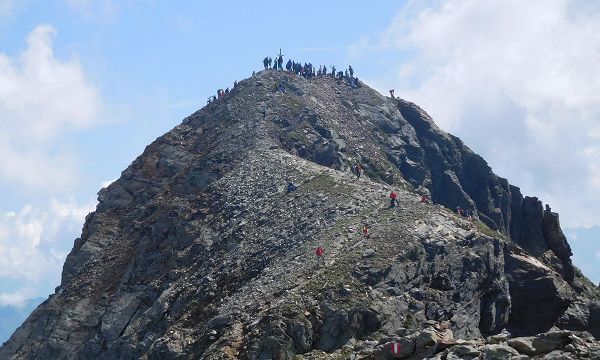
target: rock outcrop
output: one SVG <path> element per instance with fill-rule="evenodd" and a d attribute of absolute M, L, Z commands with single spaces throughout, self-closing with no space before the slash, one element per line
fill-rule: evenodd
<path fill-rule="evenodd" d="M 0 349 L 1 359 L 133 359 L 238 358 L 242 359 L 343 358 L 487 358 L 597 358 L 600 332 L 600 291 L 572 265 L 570 248 L 560 228 L 557 215 L 494 174 L 484 160 L 465 146 L 459 139 L 440 130 L 423 110 L 406 101 L 386 98 L 364 85 L 353 89 L 343 80 L 319 77 L 310 81 L 289 73 L 268 70 L 240 82 L 231 93 L 195 113 L 147 147 L 114 183 L 99 192 L 97 210 L 89 216 L 64 265 L 61 284 Z M 457 206 L 476 210 L 481 222 L 467 219 L 449 210 Z M 317 265 L 313 253 L 318 244 L 325 248 L 325 264 Z M 358 161 L 366 171 L 360 180 L 349 170 Z M 398 206 L 390 209 L 388 196 L 391 190 L 398 192 Z M 429 193 L 436 205 L 420 203 L 420 193 Z M 364 224 L 370 228 L 370 237 L 364 238 L 360 230 Z M 390 344 L 400 344 L 399 355 L 390 353 Z M 286 191 L 289 181 L 299 186 L 294 192 Z"/>

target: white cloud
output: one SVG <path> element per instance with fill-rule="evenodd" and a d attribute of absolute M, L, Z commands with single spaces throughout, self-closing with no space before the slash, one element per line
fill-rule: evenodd
<path fill-rule="evenodd" d="M 73 181 L 73 155 L 63 150 L 60 138 L 64 133 L 90 126 L 96 122 L 100 104 L 99 97 L 94 87 L 88 83 L 80 66 L 76 61 L 62 61 L 54 56 L 52 38 L 56 31 L 50 26 L 43 25 L 35 28 L 27 38 L 28 47 L 21 53 L 12 57 L 0 52 L 0 153 L 4 154 L 0 170 L 0 179 L 18 183 L 29 187 L 47 189 L 71 186 Z"/>
<path fill-rule="evenodd" d="M 593 211 L 600 200 L 600 146 L 598 142 L 600 119 L 600 7 L 567 0 L 520 1 L 516 0 L 445 0 L 428 6 L 423 2 L 412 2 L 398 14 L 380 40 L 381 46 L 400 46 L 402 55 L 394 68 L 396 74 L 377 86 L 383 91 L 395 87 L 398 95 L 416 102 L 429 112 L 440 126 L 460 137 L 486 159 L 496 172 L 518 186 L 527 194 L 536 195 L 560 212 L 562 223 L 571 227 L 600 225 L 600 213 Z"/>
<path fill-rule="evenodd" d="M 102 187 L 100 188 L 105 188 L 109 186 L 111 184 L 117 180 L 117 178 L 114 179 L 105 181 L 102 181 L 100 185 Z"/>
<path fill-rule="evenodd" d="M 19 212 L 12 211 L 0 212 L 0 283 L 18 283 L 17 289 L 7 289 L 0 286 L 0 305 L 13 305 L 21 303 L 25 300 L 33 297 L 46 295 L 48 291 L 59 283 L 61 268 L 68 252 L 71 248 L 74 240 L 80 233 L 86 215 L 95 209 L 96 201 L 92 201 L 86 204 L 79 204 L 74 201 L 59 201 L 53 198 L 47 206 L 43 208 L 26 205 Z"/>
<path fill-rule="evenodd" d="M 16 291 L 5 293 L 0 293 L 0 306 L 11 306 L 19 308 L 25 305 L 27 301 L 31 299 L 36 296 L 33 290 L 29 288 L 25 289 L 20 289 Z"/>

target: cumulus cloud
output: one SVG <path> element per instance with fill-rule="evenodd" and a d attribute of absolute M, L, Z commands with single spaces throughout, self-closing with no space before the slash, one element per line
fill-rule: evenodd
<path fill-rule="evenodd" d="M 412 2 L 399 12 L 379 41 L 382 48 L 399 48 L 393 76 L 379 82 L 378 87 L 384 91 L 395 86 L 397 94 L 420 105 L 431 114 L 441 127 L 459 136 L 486 159 L 496 172 L 522 188 L 524 193 L 538 196 L 561 213 L 562 224 L 572 227 L 600 225 L 600 213 L 592 211 L 600 201 L 600 54 L 600 6 L 565 0 L 538 0 L 524 2 L 516 0 L 447 0 L 431 2 Z"/>
<path fill-rule="evenodd" d="M 60 201 L 53 199 L 44 207 L 24 206 L 19 212 L 11 211 L 0 212 L 0 278 L 0 282 L 4 284 L 13 284 L 12 289 L 5 286 L 0 286 L 0 305 L 18 305 L 31 298 L 44 295 L 59 283 L 61 268 L 68 252 L 71 248 L 74 238 L 79 235 L 86 215 L 95 209 L 96 202 L 92 201 L 86 204 L 79 204 L 74 201 Z"/>
<path fill-rule="evenodd" d="M 3 155 L 3 164 L 0 168 L 0 180 L 6 180 L 36 188 L 48 189 L 71 185 L 73 178 L 73 156 L 61 149 L 60 136 L 70 131 L 90 126 L 96 122 L 100 104 L 98 93 L 86 79 L 81 66 L 75 61 L 62 61 L 54 56 L 52 39 L 56 31 L 50 26 L 43 25 L 35 28 L 27 38 L 28 46 L 23 52 L 12 57 L 0 52 L 0 133 L 0 151 Z"/>

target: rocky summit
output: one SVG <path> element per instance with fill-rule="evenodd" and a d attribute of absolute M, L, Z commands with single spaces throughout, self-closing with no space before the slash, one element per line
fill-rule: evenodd
<path fill-rule="evenodd" d="M 487 163 L 458 138 L 442 131 L 422 109 L 407 101 L 385 97 L 362 83 L 328 77 L 304 78 L 285 71 L 266 70 L 239 82 L 231 92 L 184 119 L 182 123 L 155 141 L 109 186 L 99 191 L 97 210 L 89 215 L 64 265 L 61 283 L 0 349 L 0 359 L 579 359 L 600 359 L 600 291 L 571 262 L 571 251 L 559 224 L 559 216 L 534 197 L 523 196 L 518 188 L 492 172 Z M 474 212 L 472 219 L 455 213 L 456 206 Z M 315 248 L 324 247 L 323 261 L 317 262 Z M 390 192 L 397 192 L 397 206 L 390 207 Z M 359 178 L 352 170 L 357 163 L 365 170 Z M 427 195 L 433 203 L 421 203 L 421 195 Z"/>

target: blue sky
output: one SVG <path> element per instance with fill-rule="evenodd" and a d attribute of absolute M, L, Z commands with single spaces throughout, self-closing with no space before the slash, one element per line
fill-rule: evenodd
<path fill-rule="evenodd" d="M 397 95 L 422 105 L 442 128 L 462 138 L 470 147 L 483 156 L 497 173 L 522 188 L 525 194 L 536 195 L 557 210 L 575 253 L 575 263 L 598 284 L 600 255 L 600 95 L 600 8 L 588 2 L 560 0 L 536 1 L 409 1 L 342 1 L 263 2 L 250 4 L 246 1 L 208 2 L 189 1 L 33 0 L 0 0 L 0 152 L 3 156 L 0 175 L 0 305 L 20 306 L 26 299 L 49 295 L 59 283 L 63 260 L 81 230 L 84 216 L 95 207 L 96 192 L 107 182 L 115 179 L 146 145 L 206 103 L 206 97 L 261 68 L 261 59 L 282 49 L 287 58 L 342 68 L 352 64 L 359 78 L 384 93 L 394 87 Z"/>

